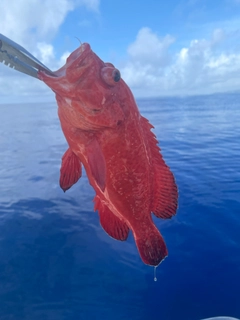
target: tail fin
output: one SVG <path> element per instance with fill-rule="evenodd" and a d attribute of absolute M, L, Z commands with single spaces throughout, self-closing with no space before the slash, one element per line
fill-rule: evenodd
<path fill-rule="evenodd" d="M 142 230 L 136 235 L 134 231 L 133 232 L 137 247 L 143 262 L 148 265 L 155 266 L 159 265 L 160 263 L 168 254 L 167 248 L 163 238 L 155 226 L 156 225 L 152 225 L 152 228 Z"/>

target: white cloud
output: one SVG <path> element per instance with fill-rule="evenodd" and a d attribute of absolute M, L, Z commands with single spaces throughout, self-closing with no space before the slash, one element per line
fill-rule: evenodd
<path fill-rule="evenodd" d="M 90 10 L 92 10 L 98 12 L 99 10 L 100 0 L 79 0 L 78 3 L 85 6 Z"/>
<path fill-rule="evenodd" d="M 36 43 L 36 41 L 51 40 L 56 33 L 70 11 L 72 11 L 79 6 L 84 6 L 88 9 L 94 11 L 99 11 L 100 0 L 60 0 L 56 1 L 46 0 L 19 0 L 17 1 L 1 0 L 0 9 L 1 33 L 17 42 L 25 44 L 28 43 L 29 46 Z"/>
<path fill-rule="evenodd" d="M 54 55 L 54 49 L 52 45 L 51 44 L 47 44 L 44 42 L 38 42 L 37 44 L 38 56 L 41 62 L 46 65 L 50 65 L 48 64 L 53 60 L 55 56 Z"/>
<path fill-rule="evenodd" d="M 60 0 L 56 1 L 42 0 L 19 0 L 17 1 L 1 0 L 0 20 L 1 22 L 1 33 L 2 33 L 15 41 L 21 43 L 27 43 L 31 46 L 36 43 L 36 39 L 41 40 L 46 39 L 51 40 L 64 20 L 69 11 L 73 10 L 75 6 L 74 2 L 70 0 Z"/>
<path fill-rule="evenodd" d="M 133 62 L 136 58 L 138 62 L 145 64 L 153 65 L 157 63 L 159 66 L 166 65 L 169 61 L 168 47 L 174 42 L 174 38 L 168 35 L 162 39 L 161 39 L 148 28 L 145 27 L 140 30 L 137 35 L 136 41 L 129 46 L 128 51 L 129 55 Z"/>
<path fill-rule="evenodd" d="M 168 51 L 170 45 L 174 42 L 174 38 L 168 35 L 161 39 L 148 28 L 142 28 L 138 33 L 136 39 L 128 48 L 129 60 L 126 65 L 120 70 L 128 84 L 134 87 L 144 86 L 146 83 L 150 83 L 154 82 L 156 77 L 160 77 L 162 72 L 162 68 L 166 67 L 171 62 L 171 57 Z"/>
<path fill-rule="evenodd" d="M 206 94 L 210 93 L 232 91 L 240 89 L 240 77 L 238 76 L 240 71 L 240 52 L 230 52 L 224 49 L 223 45 L 226 38 L 229 38 L 222 29 L 217 29 L 213 31 L 211 39 L 195 39 L 190 42 L 188 46 L 182 48 L 176 52 L 170 47 L 174 44 L 174 39 L 168 35 L 162 39 L 147 28 L 143 28 L 139 32 L 134 42 L 129 46 L 128 51 L 129 58 L 121 70 L 123 78 L 133 90 L 135 96 L 187 95 L 192 94 Z"/>

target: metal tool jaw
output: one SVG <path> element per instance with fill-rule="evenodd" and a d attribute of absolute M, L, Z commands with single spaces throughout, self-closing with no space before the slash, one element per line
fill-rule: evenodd
<path fill-rule="evenodd" d="M 53 72 L 49 69 L 25 49 L 16 43 L 0 33 L 0 62 L 2 62 L 9 67 L 33 77 L 38 78 L 38 71 L 41 70 L 45 72 L 50 75 L 55 76 Z"/>

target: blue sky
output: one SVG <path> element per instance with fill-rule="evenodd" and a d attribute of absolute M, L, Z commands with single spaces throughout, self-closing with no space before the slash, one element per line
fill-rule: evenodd
<path fill-rule="evenodd" d="M 81 42 L 88 42 L 102 60 L 114 63 L 133 92 L 136 97 L 165 96 L 180 96 L 235 91 L 240 89 L 240 0 L 171 0 L 167 1 L 149 0 L 145 1 L 135 0 L 19 0 L 0 0 L 0 17 L 1 23 L 0 32 L 22 45 L 53 70 L 59 68 L 64 62 L 69 53 L 79 45 L 78 37 Z M 53 100 L 54 96 L 44 84 L 39 81 L 18 73 L 0 64 L 0 91 L 2 102 L 9 102 L 42 101 Z"/>

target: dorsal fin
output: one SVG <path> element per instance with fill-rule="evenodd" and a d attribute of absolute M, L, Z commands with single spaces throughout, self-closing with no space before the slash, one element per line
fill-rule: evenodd
<path fill-rule="evenodd" d="M 80 161 L 76 155 L 74 154 L 70 148 L 68 148 L 66 152 L 64 154 L 62 158 L 62 163 L 60 171 L 60 186 L 63 190 L 64 192 L 70 188 L 74 184 L 78 181 L 82 174 L 81 162 Z"/>
<path fill-rule="evenodd" d="M 153 127 L 145 117 L 141 117 L 141 121 L 144 133 L 147 140 L 148 150 L 152 156 L 153 178 L 153 193 L 152 206 L 151 210 L 157 217 L 162 218 L 170 218 L 176 214 L 178 197 L 178 192 L 174 177 L 172 173 L 169 168 L 164 161 L 160 152 L 160 148 L 158 147 L 156 137 L 151 130 Z"/>
<path fill-rule="evenodd" d="M 95 204 L 94 209 L 94 210 L 98 210 L 99 215 L 101 224 L 106 233 L 115 239 L 123 241 L 127 239 L 129 231 L 129 229 L 127 225 L 124 221 L 121 221 L 118 217 L 114 215 L 110 209 L 103 203 L 99 197 L 100 196 L 96 196 L 94 199 Z"/>

